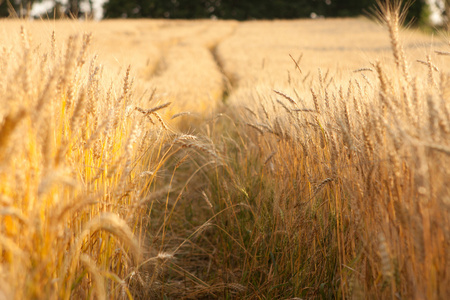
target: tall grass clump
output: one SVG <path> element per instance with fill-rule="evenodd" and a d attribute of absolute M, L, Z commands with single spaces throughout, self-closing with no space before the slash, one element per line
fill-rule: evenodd
<path fill-rule="evenodd" d="M 58 47 L 57 38 L 54 33 L 47 42 L 36 47 L 22 27 L 19 44 L 3 46 L 0 61 L 0 251 L 0 297 L 7 299 L 129 298 L 136 292 L 131 289 L 139 273 L 138 267 L 143 258 L 142 246 L 147 235 L 149 195 L 155 190 L 154 184 L 156 176 L 167 156 L 161 149 L 171 140 L 167 127 L 157 112 L 165 105 L 151 109 L 150 102 L 140 103 L 133 94 L 133 81 L 130 69 L 113 83 L 103 81 L 104 69 L 88 51 L 91 35 L 71 36 L 62 47 Z"/>
<path fill-rule="evenodd" d="M 228 164 L 211 176 L 212 185 L 207 195 L 214 209 L 218 233 L 207 240 L 216 242 L 213 264 L 220 266 L 215 274 L 227 283 L 236 283 L 246 288 L 239 291 L 242 298 L 269 299 L 289 297 L 357 298 L 447 299 L 450 295 L 450 251 L 450 191 L 448 186 L 450 155 L 449 76 L 432 63 L 433 52 L 421 61 L 424 72 L 412 72 L 401 43 L 399 32 L 402 20 L 401 1 L 379 1 L 380 15 L 389 32 L 394 56 L 394 63 L 376 61 L 356 71 L 350 81 L 340 82 L 319 72 L 310 85 L 303 83 L 301 71 L 296 86 L 289 86 L 289 91 L 275 90 L 264 96 L 256 92 L 235 100 L 245 105 L 233 107 L 230 113 L 236 121 L 224 120 L 228 135 L 220 139 Z M 231 297 L 236 291 L 228 287 L 223 297 Z M 309 97 L 302 97 L 297 91 L 309 91 Z M 437 53 L 446 56 L 445 50 Z"/>

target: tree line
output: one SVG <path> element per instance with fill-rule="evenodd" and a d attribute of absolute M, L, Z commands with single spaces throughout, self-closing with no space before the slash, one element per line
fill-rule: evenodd
<path fill-rule="evenodd" d="M 160 18 L 183 19 L 211 18 L 245 20 L 254 19 L 282 19 L 307 18 L 312 16 L 337 17 L 355 16 L 367 13 L 376 4 L 376 0 L 110 0 L 104 3 L 104 18 Z M 51 17 L 57 17 L 68 16 L 73 17 L 92 16 L 94 0 L 70 0 L 63 2 L 59 0 L 53 0 L 54 5 L 52 10 L 47 13 Z M 35 3 L 43 0 L 0 0 L 0 17 L 6 17 L 11 14 L 24 17 L 28 16 L 31 9 Z M 408 20 L 420 21 L 427 17 L 427 0 L 416 0 L 409 9 Z M 81 11 L 81 2 L 88 2 L 89 11 Z M 450 0 L 445 0 L 448 4 Z"/>
<path fill-rule="evenodd" d="M 104 5 L 106 18 L 140 18 L 144 17 L 186 19 L 204 18 L 235 19 L 239 20 L 258 19 L 288 19 L 309 17 L 312 15 L 330 17 L 342 17 L 360 15 L 375 5 L 376 0 L 265 0 L 199 0 L 195 1 L 185 0 L 110 0 Z M 412 14 L 422 11 L 425 5 L 425 0 L 418 0 L 413 5 L 412 10 Z"/>
<path fill-rule="evenodd" d="M 76 18 L 87 15 L 92 17 L 93 9 L 93 0 L 69 0 L 64 2 L 60 0 L 53 0 L 53 7 L 46 13 L 49 17 L 53 17 L 60 18 L 68 16 L 69 17 L 76 17 Z M 42 0 L 0 0 L 0 17 L 7 17 L 11 16 L 16 17 L 30 17 L 31 10 L 36 3 L 42 2 Z M 88 3 L 90 8 L 89 11 L 84 11 L 81 9 L 81 5 L 82 1 Z"/>

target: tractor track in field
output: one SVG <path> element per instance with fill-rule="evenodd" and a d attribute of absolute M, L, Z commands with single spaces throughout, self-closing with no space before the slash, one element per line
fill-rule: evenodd
<path fill-rule="evenodd" d="M 204 96 L 210 93 L 210 98 L 217 104 L 221 102 L 225 102 L 231 93 L 236 89 L 237 81 L 232 74 L 226 71 L 224 58 L 220 55 L 219 50 L 220 45 L 234 35 L 240 24 L 233 24 L 219 25 L 219 33 L 215 35 L 211 34 L 216 29 L 213 27 L 204 29 L 197 35 L 192 35 L 185 39 L 180 39 L 172 40 L 170 45 L 167 45 L 161 49 L 161 55 L 156 65 L 151 79 L 160 90 L 170 93 L 171 91 L 164 87 L 164 83 L 170 81 L 177 84 L 182 89 L 190 88 L 197 91 L 196 97 L 190 97 L 199 99 L 199 94 Z M 174 93 L 175 101 L 185 103 L 190 100 L 186 93 L 182 93 L 181 99 Z"/>
<path fill-rule="evenodd" d="M 240 25 L 236 24 L 233 29 L 231 33 L 226 36 L 222 39 L 216 44 L 212 47 L 210 51 L 215 62 L 219 70 L 222 74 L 223 80 L 223 94 L 222 101 L 225 102 L 233 90 L 237 89 L 237 80 L 232 75 L 227 73 L 224 68 L 224 63 L 219 54 L 218 53 L 218 46 L 226 40 L 235 34 L 237 30 Z"/>
<path fill-rule="evenodd" d="M 223 94 L 222 101 L 225 102 L 233 90 L 236 88 L 237 84 L 237 80 L 230 75 L 225 72 L 223 62 L 217 52 L 217 48 L 220 43 L 214 47 L 211 51 L 212 56 L 218 68 L 222 75 L 223 81 Z"/>

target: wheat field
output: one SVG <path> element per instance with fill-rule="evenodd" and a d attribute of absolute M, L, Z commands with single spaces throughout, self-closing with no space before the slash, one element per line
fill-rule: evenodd
<path fill-rule="evenodd" d="M 417 30 L 402 28 L 398 6 L 381 6 L 377 22 L 365 18 L 282 21 L 209 21 L 125 20 L 94 22 L 0 20 L 0 299 L 395 299 L 447 299 L 450 295 L 450 156 L 450 48 L 446 33 L 426 34 Z"/>

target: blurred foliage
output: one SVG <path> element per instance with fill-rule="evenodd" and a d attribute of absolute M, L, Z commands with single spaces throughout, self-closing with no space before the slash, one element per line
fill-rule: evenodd
<path fill-rule="evenodd" d="M 13 0 L 0 0 L 0 17 L 7 17 L 11 14 L 9 13 L 14 11 L 13 15 L 16 14 L 17 16 L 21 16 L 24 14 L 26 14 L 27 8 L 31 8 L 36 1 L 34 0 L 19 0 L 21 1 Z"/>
<path fill-rule="evenodd" d="M 0 0 L 0 17 L 7 17 L 11 16 L 16 17 L 29 17 L 29 14 L 33 5 L 39 2 L 42 2 L 42 0 Z M 52 10 L 48 12 L 48 15 L 53 16 L 52 12 L 56 9 L 56 16 L 62 16 L 79 17 L 84 15 L 80 8 L 80 5 L 83 0 L 53 0 L 54 5 Z M 84 2 L 88 3 L 92 9 L 92 1 L 96 0 L 85 0 Z M 130 1 L 133 2 L 146 2 L 144 1 Z"/>
<path fill-rule="evenodd" d="M 375 5 L 376 0 L 259 0 L 195 0 L 197 1 L 187 0 L 110 0 L 104 4 L 105 14 L 105 18 L 142 18 L 146 17 L 155 18 L 187 19 L 206 18 L 235 19 L 239 20 L 262 19 L 285 19 L 302 18 L 314 16 L 335 17 L 342 17 L 355 16 L 365 14 Z M 412 5 L 410 9 L 407 21 L 418 21 L 420 17 L 424 15 L 422 12 L 426 7 L 425 0 L 417 0 Z"/>
<path fill-rule="evenodd" d="M 104 3 L 104 18 L 155 18 L 188 19 L 211 18 L 245 20 L 258 19 L 287 19 L 317 17 L 347 17 L 368 14 L 375 5 L 377 0 L 256 0 L 110 0 Z M 28 9 L 32 7 L 35 2 L 42 2 L 33 0 L 11 0 L 8 6 L 8 0 L 0 0 L 0 17 L 6 17 L 10 15 L 10 10 L 14 9 L 16 16 L 26 16 Z M 406 21 L 410 23 L 425 26 L 428 22 L 429 11 L 424 0 L 415 0 L 411 6 Z M 69 0 L 65 7 L 64 14 L 72 16 L 80 16 L 80 0 Z M 54 0 L 55 7 L 61 6 L 62 1 Z M 89 3 L 92 8 L 92 0 Z"/>

